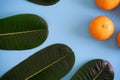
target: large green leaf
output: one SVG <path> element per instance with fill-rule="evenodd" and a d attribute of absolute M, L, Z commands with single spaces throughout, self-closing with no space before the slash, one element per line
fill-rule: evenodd
<path fill-rule="evenodd" d="M 52 5 L 58 2 L 60 0 L 27 0 L 29 1 L 37 4 L 44 5 Z"/>
<path fill-rule="evenodd" d="M 74 55 L 73 51 L 67 46 L 62 44 L 56 44 L 52 45 L 38 52 L 31 56 L 27 59 L 22 62 L 16 66 L 11 70 L 4 75 L 1 79 L 4 80 L 60 80 L 60 78 L 62 78 L 65 74 L 69 72 L 69 71 L 72 67 L 74 63 L 75 58 Z"/>
<path fill-rule="evenodd" d="M 114 76 L 114 74 L 112 66 L 108 61 L 103 60 L 99 59 L 94 59 L 96 60 L 93 60 L 89 62 L 80 68 L 77 72 L 72 78 L 71 80 L 113 80 Z"/>
<path fill-rule="evenodd" d="M 48 35 L 48 31 L 47 22 L 46 24 L 45 20 L 38 16 L 33 14 L 20 14 L 22 15 L 17 15 L 1 19 L 0 20 L 0 49 L 15 50 L 19 50 L 30 49 L 35 47 L 43 43 L 46 39 Z"/>

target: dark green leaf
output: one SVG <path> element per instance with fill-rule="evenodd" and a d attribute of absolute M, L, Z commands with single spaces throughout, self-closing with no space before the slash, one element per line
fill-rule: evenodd
<path fill-rule="evenodd" d="M 60 0 L 27 0 L 29 1 L 37 4 L 44 5 L 52 5 L 58 2 Z"/>
<path fill-rule="evenodd" d="M 97 60 L 93 60 L 89 62 L 80 68 L 77 72 L 72 78 L 71 80 L 113 80 L 114 76 L 114 72 L 113 71 L 112 65 L 107 61 L 99 59 L 95 59 Z"/>
<path fill-rule="evenodd" d="M 53 45 L 52 45 L 38 52 L 22 62 L 16 66 L 2 77 L 1 79 L 4 80 L 60 80 L 60 78 L 61 78 L 66 74 L 67 74 L 72 67 L 74 63 L 75 58 L 74 55 L 73 51 L 68 47 L 66 45 L 60 44 L 55 44 Z"/>
<path fill-rule="evenodd" d="M 38 16 L 33 14 L 20 14 L 22 15 L 17 15 L 2 19 L 0 19 L 0 49 L 15 50 L 19 50 L 30 49 L 35 47 L 43 43 L 46 39 L 48 35 L 48 31 L 47 22 L 46 24 L 45 20 Z"/>

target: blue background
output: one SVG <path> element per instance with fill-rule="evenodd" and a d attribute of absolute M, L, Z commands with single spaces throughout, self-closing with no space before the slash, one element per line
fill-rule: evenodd
<path fill-rule="evenodd" d="M 76 71 L 84 64 L 88 61 L 94 59 L 104 59 L 109 61 L 113 66 L 115 72 L 115 76 L 114 80 L 120 80 L 120 66 L 119 62 L 120 58 L 120 48 L 117 47 L 115 38 L 118 31 L 120 31 L 120 6 L 115 9 L 111 11 L 104 11 L 95 6 L 95 0 L 62 0 L 57 3 L 57 4 L 50 6 L 43 6 L 35 4 L 32 3 L 25 0 L 0 0 L 0 17 L 1 19 L 6 17 L 11 16 L 18 14 L 25 14 L 27 13 L 36 14 L 44 18 L 48 24 L 49 26 L 49 34 L 47 40 L 40 46 L 30 50 L 16 51 L 12 51 L 0 50 L 0 76 L 1 76 L 16 65 L 36 52 L 48 46 L 49 45 L 57 43 L 61 43 L 66 44 L 70 47 L 71 47 L 75 54 L 76 59 L 74 67 L 71 70 L 66 76 L 61 79 L 62 80 L 69 80 Z M 115 25 L 115 32 L 113 36 L 108 40 L 104 41 L 99 41 L 92 38 L 89 33 L 89 24 L 92 19 L 100 15 L 105 15 L 111 18 L 113 21 Z"/>

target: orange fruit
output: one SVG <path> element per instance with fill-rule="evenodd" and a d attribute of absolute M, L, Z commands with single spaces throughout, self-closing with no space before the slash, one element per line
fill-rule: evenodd
<path fill-rule="evenodd" d="M 104 10 L 111 10 L 118 6 L 120 2 L 120 0 L 96 0 L 96 3 L 98 7 Z"/>
<path fill-rule="evenodd" d="M 90 22 L 90 32 L 91 36 L 98 40 L 106 40 L 111 37 L 114 32 L 114 25 L 111 19 L 105 16 L 99 16 L 97 17 Z"/>
<path fill-rule="evenodd" d="M 116 38 L 118 46 L 120 47 L 120 33 L 119 31 Z"/>

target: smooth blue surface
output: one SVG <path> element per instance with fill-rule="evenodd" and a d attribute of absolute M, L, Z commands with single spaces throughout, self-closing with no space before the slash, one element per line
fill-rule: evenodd
<path fill-rule="evenodd" d="M 57 4 L 50 6 L 43 6 L 34 4 L 29 2 L 25 0 L 0 0 L 0 17 L 1 19 L 6 17 L 11 16 L 18 14 L 24 14 L 29 13 L 36 14 L 44 18 L 47 22 L 49 26 L 49 35 L 46 41 L 40 46 L 36 48 L 30 50 L 20 51 L 12 51 L 0 50 L 0 76 L 1 76 L 16 65 L 25 59 L 39 50 L 44 48 L 48 46 L 49 45 L 56 43 L 61 43 L 66 44 L 71 47 L 75 54 L 76 59 L 75 64 L 71 71 L 62 79 L 60 80 L 69 80 L 72 76 L 79 68 L 81 66 L 87 62 L 88 61 L 94 59 L 104 59 L 109 61 L 113 66 L 115 72 L 115 76 L 114 80 L 120 80 L 120 66 L 119 62 L 120 58 L 120 48 L 117 47 L 115 38 L 118 31 L 120 31 L 120 6 L 117 8 L 111 11 L 104 11 L 95 6 L 95 0 L 60 0 Z M 92 38 L 89 33 L 89 24 L 92 19 L 100 15 L 105 15 L 111 18 L 113 21 L 115 25 L 115 32 L 113 36 L 108 40 L 104 41 L 99 41 Z"/>

